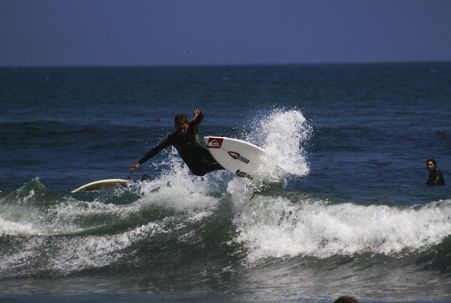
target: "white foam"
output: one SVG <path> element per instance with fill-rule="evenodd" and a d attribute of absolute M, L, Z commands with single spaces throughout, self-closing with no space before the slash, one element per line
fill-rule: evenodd
<path fill-rule="evenodd" d="M 28 234 L 26 235 L 33 234 L 39 234 L 42 232 L 30 223 L 22 223 L 14 222 L 7 220 L 4 219 L 0 217 L 0 235 L 11 235 Z"/>
<path fill-rule="evenodd" d="M 249 200 L 253 194 L 265 188 L 271 182 L 280 183 L 280 188 L 285 187 L 285 175 L 289 174 L 302 177 L 308 175 L 309 171 L 309 167 L 306 157 L 306 153 L 303 147 L 310 137 L 313 129 L 308 125 L 304 116 L 299 110 L 292 110 L 276 109 L 254 120 L 251 127 L 252 131 L 244 135 L 245 140 L 253 143 L 263 148 L 269 156 L 269 158 L 264 169 L 270 174 L 263 179 L 255 178 L 251 180 L 236 177 L 227 183 L 227 192 L 231 194 L 233 203 L 239 208 Z"/>
<path fill-rule="evenodd" d="M 329 205 L 323 201 L 297 201 L 293 203 L 284 197 L 270 197 L 258 196 L 242 210 L 240 217 L 236 221 L 239 232 L 237 240 L 244 243 L 249 249 L 249 260 L 253 261 L 270 257 L 290 257 L 302 255 L 326 258 L 335 255 L 349 255 L 366 252 L 381 254 L 388 254 L 399 253 L 406 250 L 416 250 L 425 248 L 438 243 L 451 234 L 451 201 L 435 203 L 419 208 L 400 208 L 380 205 L 364 206 L 349 203 L 334 205 Z"/>
<path fill-rule="evenodd" d="M 211 191 L 215 188 L 215 183 L 218 179 L 214 177 L 221 175 L 221 172 L 217 172 L 211 173 L 203 177 L 199 177 L 191 175 L 187 167 L 183 165 L 181 160 L 176 156 L 171 156 L 168 162 L 171 168 L 156 179 L 149 182 L 142 182 L 141 189 L 143 196 L 137 203 L 145 205 L 154 205 L 171 208 L 182 211 L 196 211 L 202 209 L 208 209 L 216 206 L 219 200 L 211 195 Z"/>
<path fill-rule="evenodd" d="M 201 178 L 190 175 L 188 169 L 182 166 L 181 161 L 176 157 L 170 157 L 169 162 L 172 168 L 153 180 L 135 184 L 134 189 L 142 196 L 131 204 L 120 205 L 104 202 L 105 197 L 100 197 L 93 201 L 80 201 L 76 200 L 72 197 L 66 198 L 66 200 L 50 208 L 47 213 L 46 219 L 41 222 L 47 234 L 60 234 L 77 233 L 87 229 L 101 227 L 97 226 L 84 227 L 79 224 L 88 218 L 103 217 L 109 219 L 103 222 L 97 218 L 92 221 L 99 221 L 101 225 L 111 224 L 109 222 L 120 220 L 126 220 L 130 217 L 140 213 L 146 209 L 152 207 L 170 208 L 182 212 L 202 213 L 216 207 L 219 199 L 210 195 L 210 185 L 214 183 L 210 181 L 207 177 Z M 120 191 L 114 194 L 121 194 Z"/>
<path fill-rule="evenodd" d="M 254 142 L 265 150 L 270 157 L 274 167 L 278 167 L 287 173 L 299 176 L 306 176 L 309 172 L 309 167 L 305 157 L 305 151 L 302 145 L 310 138 L 312 131 L 311 127 L 307 123 L 305 118 L 299 110 L 291 110 L 275 109 L 267 115 L 258 119 L 253 123 L 257 124 L 253 127 L 253 131 L 246 135 L 246 141 Z"/>

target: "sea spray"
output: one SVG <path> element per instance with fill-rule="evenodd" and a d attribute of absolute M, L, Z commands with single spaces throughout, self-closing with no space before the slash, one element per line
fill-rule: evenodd
<path fill-rule="evenodd" d="M 306 120 L 301 111 L 295 110 L 274 109 L 273 111 L 253 121 L 253 131 L 246 134 L 246 141 L 254 142 L 266 151 L 273 162 L 273 165 L 279 167 L 286 173 L 299 176 L 306 176 L 309 172 L 309 166 L 306 160 L 306 153 L 303 146 L 311 136 L 312 132 L 312 128 L 308 125 Z"/>
<path fill-rule="evenodd" d="M 312 130 L 301 111 L 294 109 L 289 110 L 281 109 L 274 109 L 267 113 L 259 115 L 252 120 L 250 124 L 251 131 L 243 134 L 244 140 L 251 142 L 263 148 L 268 155 L 267 163 L 265 164 L 265 168 L 269 173 L 269 177 L 261 179 L 257 178 L 251 180 L 236 177 L 227 184 L 227 192 L 232 195 L 232 200 L 237 206 L 248 202 L 254 194 L 260 192 L 268 187 L 268 183 L 279 183 L 282 190 L 286 185 L 286 177 L 289 176 L 303 177 L 309 174 L 309 166 L 306 157 L 306 153 L 304 146 L 311 136 Z"/>
<path fill-rule="evenodd" d="M 170 207 L 179 210 L 185 211 L 202 209 L 214 207 L 219 200 L 211 195 L 213 189 L 217 187 L 218 178 L 221 174 L 221 172 L 212 173 L 203 177 L 199 177 L 191 175 L 188 169 L 179 157 L 172 153 L 163 165 L 167 167 L 160 176 L 152 180 L 141 183 L 141 188 L 142 198 L 136 203 L 145 204 L 151 204 L 163 207 Z"/>

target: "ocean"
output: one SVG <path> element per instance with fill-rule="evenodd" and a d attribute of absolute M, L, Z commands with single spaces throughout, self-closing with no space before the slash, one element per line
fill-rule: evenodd
<path fill-rule="evenodd" d="M 451 63 L 424 63 L 228 66 L 0 68 L 0 302 L 331 302 L 341 295 L 352 295 L 362 302 L 451 302 Z M 273 162 L 285 172 L 280 185 L 268 186 L 220 170 L 199 178 L 192 175 L 173 149 L 169 148 L 130 175 L 128 168 L 173 130 L 173 116 L 182 111 L 191 117 L 194 108 L 200 108 L 204 115 L 199 134 L 232 137 L 247 140 L 265 149 Z M 72 189 L 95 180 L 129 177 L 134 181 L 130 187 L 84 193 L 70 194 Z M 428 175 L 425 162 L 429 158 L 435 158 L 448 184 L 434 187 L 424 185 Z M 143 174 L 150 175 L 150 181 L 138 181 Z"/>

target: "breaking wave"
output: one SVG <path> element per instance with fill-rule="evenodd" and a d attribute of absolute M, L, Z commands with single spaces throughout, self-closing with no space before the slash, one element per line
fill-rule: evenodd
<path fill-rule="evenodd" d="M 382 205 L 360 205 L 356 202 L 340 203 L 318 198 L 298 190 L 287 192 L 276 186 L 262 186 L 222 171 L 212 173 L 204 177 L 193 177 L 178 157 L 168 152 L 162 173 L 145 182 L 134 182 L 130 187 L 106 191 L 71 195 L 52 192 L 37 178 L 18 188 L 0 194 L 0 278 L 39 276 L 56 276 L 97 272 L 129 273 L 138 270 L 174 270 L 188 267 L 200 275 L 215 267 L 223 271 L 234 271 L 268 262 L 272 264 L 288 259 L 313 260 L 311 264 L 336 258 L 349 258 L 357 260 L 370 260 L 376 256 L 384 258 L 398 258 L 408 256 L 413 267 L 421 264 L 450 273 L 451 200 L 433 202 L 416 207 L 402 207 Z M 311 128 L 299 110 L 275 110 L 256 122 L 263 131 L 257 135 L 254 131 L 242 137 L 264 148 L 272 157 L 274 164 L 295 177 L 308 177 L 309 167 L 304 146 L 311 136 Z"/>

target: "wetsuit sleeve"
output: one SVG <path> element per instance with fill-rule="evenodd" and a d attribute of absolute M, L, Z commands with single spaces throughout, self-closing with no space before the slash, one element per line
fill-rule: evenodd
<path fill-rule="evenodd" d="M 203 115 L 202 111 L 200 111 L 199 115 L 193 120 L 189 123 L 191 127 L 192 126 L 199 125 L 203 119 L 204 116 Z"/>
<path fill-rule="evenodd" d="M 170 135 L 155 147 L 146 153 L 142 159 L 137 162 L 141 165 L 143 165 L 142 164 L 155 156 L 164 149 L 172 145 L 172 135 Z"/>

